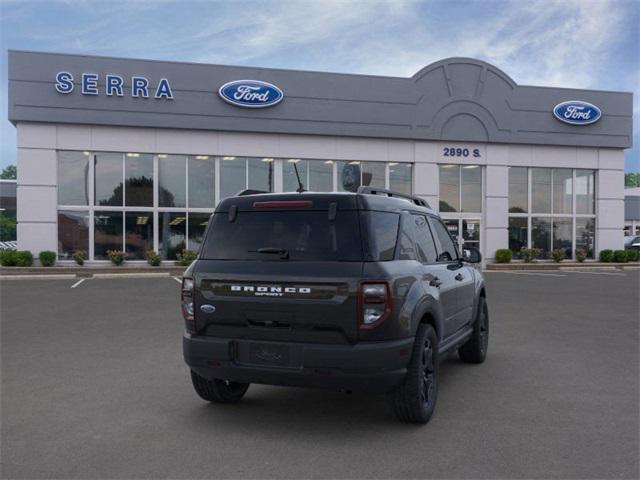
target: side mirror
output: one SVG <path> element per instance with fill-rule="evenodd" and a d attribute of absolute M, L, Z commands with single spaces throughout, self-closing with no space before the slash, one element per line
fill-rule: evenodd
<path fill-rule="evenodd" d="M 463 250 L 462 260 L 469 263 L 480 263 L 482 259 L 481 253 L 477 248 L 473 247 L 464 247 Z"/>

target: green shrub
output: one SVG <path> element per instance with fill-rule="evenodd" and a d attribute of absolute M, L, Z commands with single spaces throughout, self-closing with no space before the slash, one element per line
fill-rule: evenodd
<path fill-rule="evenodd" d="M 16 250 L 9 249 L 5 250 L 0 250 L 0 264 L 3 266 L 15 266 L 16 264 L 17 253 Z"/>
<path fill-rule="evenodd" d="M 145 258 L 150 266 L 159 266 L 161 263 L 161 259 L 160 255 L 156 252 L 152 250 L 145 252 Z"/>
<path fill-rule="evenodd" d="M 185 249 L 183 249 L 179 254 L 178 252 L 177 256 L 180 266 L 188 266 L 195 260 L 197 256 L 197 252 L 191 250 Z"/>
<path fill-rule="evenodd" d="M 554 262 L 558 263 L 562 262 L 565 258 L 565 251 L 562 249 L 554 249 L 551 253 L 552 258 Z"/>
<path fill-rule="evenodd" d="M 626 250 L 615 250 L 613 253 L 613 258 L 614 262 L 626 263 L 628 261 L 627 256 L 627 254 Z"/>
<path fill-rule="evenodd" d="M 602 262 L 612 262 L 614 256 L 613 251 L 609 249 L 605 249 L 600 252 L 599 256 L 599 260 Z"/>
<path fill-rule="evenodd" d="M 81 266 L 85 264 L 84 263 L 87 258 L 87 252 L 83 250 L 76 250 L 75 252 L 74 250 L 72 257 L 77 264 Z"/>
<path fill-rule="evenodd" d="M 118 266 L 122 265 L 125 261 L 127 255 L 126 252 L 118 250 L 109 250 L 108 249 L 107 254 L 109 258 L 114 265 Z"/>
<path fill-rule="evenodd" d="M 43 251 L 39 253 L 39 259 L 42 266 L 49 267 L 54 265 L 56 261 L 57 257 L 56 253 L 52 251 Z"/>
<path fill-rule="evenodd" d="M 16 251 L 16 260 L 15 265 L 21 267 L 29 267 L 33 265 L 33 259 L 34 261 L 33 255 L 30 251 L 26 250 Z"/>
<path fill-rule="evenodd" d="M 495 255 L 495 259 L 496 263 L 510 263 L 512 259 L 512 254 L 511 250 L 507 249 L 498 249 Z"/>
<path fill-rule="evenodd" d="M 636 249 L 630 249 L 626 251 L 627 255 L 627 260 L 632 262 L 636 262 L 639 261 L 640 257 L 640 250 Z"/>
<path fill-rule="evenodd" d="M 523 247 L 520 251 L 520 255 L 526 264 L 527 263 L 535 262 L 536 259 L 540 258 L 542 253 L 541 249 L 537 248 L 527 248 Z"/>
<path fill-rule="evenodd" d="M 587 251 L 583 249 L 576 249 L 575 252 L 575 257 L 577 261 L 581 263 L 585 261 L 587 257 Z"/>

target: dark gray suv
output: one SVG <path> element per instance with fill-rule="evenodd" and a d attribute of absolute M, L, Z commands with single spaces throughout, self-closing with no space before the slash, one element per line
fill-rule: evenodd
<path fill-rule="evenodd" d="M 455 349 L 464 362 L 483 363 L 487 352 L 489 327 L 485 285 L 480 271 L 468 264 L 481 262 L 477 249 L 465 249 L 461 257 L 444 224 L 423 200 L 365 186 L 356 193 L 302 193 L 264 194 L 248 191 L 222 201 L 212 215 L 197 259 L 185 272 L 182 287 L 182 312 L 187 326 L 182 345 L 195 390 L 205 400 L 222 403 L 239 402 L 251 383 L 318 387 L 386 393 L 399 420 L 426 423 L 434 412 L 438 390 L 438 360 Z"/>

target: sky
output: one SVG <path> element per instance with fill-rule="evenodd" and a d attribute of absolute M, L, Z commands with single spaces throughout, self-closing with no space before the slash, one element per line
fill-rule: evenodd
<path fill-rule="evenodd" d="M 181 61 L 408 77 L 432 62 L 453 56 L 472 57 L 492 63 L 521 85 L 585 88 L 634 92 L 634 147 L 625 152 L 625 170 L 640 171 L 640 0 L 458 0 L 408 1 L 348 0 L 172 1 L 20 0 L 0 0 L 0 34 L 2 54 L 0 65 L 0 168 L 16 162 L 15 129 L 7 119 L 7 49 L 16 49 Z"/>

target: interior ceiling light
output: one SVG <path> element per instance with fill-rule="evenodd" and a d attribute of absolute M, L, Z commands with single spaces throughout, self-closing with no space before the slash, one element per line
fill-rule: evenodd
<path fill-rule="evenodd" d="M 360 163 L 360 161 L 352 161 L 348 163 L 351 165 L 359 165 Z"/>
<path fill-rule="evenodd" d="M 265 162 L 273 162 L 273 158 L 263 158 L 262 161 Z"/>
<path fill-rule="evenodd" d="M 158 158 L 163 158 L 161 159 L 167 158 L 167 155 L 165 154 L 160 154 L 159 153 Z"/>
<path fill-rule="evenodd" d="M 195 158 L 198 160 L 207 160 L 209 157 L 210 156 L 202 155 L 197 155 Z"/>
<path fill-rule="evenodd" d="M 127 153 L 126 156 L 129 157 L 138 157 L 141 155 L 138 153 Z"/>
<path fill-rule="evenodd" d="M 467 165 L 462 167 L 465 169 L 473 169 L 478 168 L 478 165 Z"/>
<path fill-rule="evenodd" d="M 289 158 L 288 163 L 296 163 L 300 162 L 300 159 L 290 159 Z"/>
<path fill-rule="evenodd" d="M 235 160 L 236 157 L 234 156 L 225 156 L 224 155 L 223 160 Z"/>
<path fill-rule="evenodd" d="M 334 163 L 334 161 L 332 160 L 328 160 L 323 163 L 328 164 L 329 164 L 329 165 Z"/>

